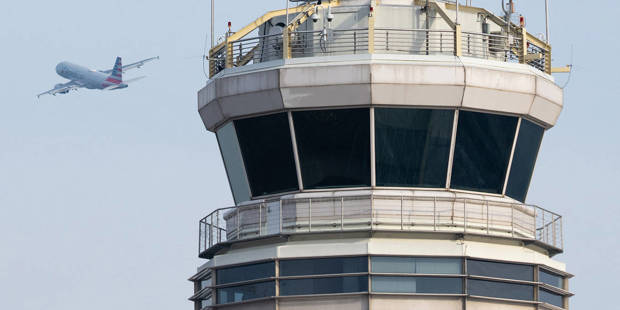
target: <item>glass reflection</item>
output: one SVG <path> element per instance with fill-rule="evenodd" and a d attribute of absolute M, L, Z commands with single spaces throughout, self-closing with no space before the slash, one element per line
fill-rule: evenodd
<path fill-rule="evenodd" d="M 370 132 L 369 109 L 348 109 L 344 110 L 326 110 L 293 112 L 294 124 L 296 135 L 304 188 L 311 189 L 341 187 L 353 187 L 370 186 Z"/>
<path fill-rule="evenodd" d="M 375 108 L 376 154 L 376 177 L 378 186 L 411 187 L 421 187 L 438 188 L 445 187 L 454 115 L 454 110 L 407 109 L 401 108 Z"/>
<path fill-rule="evenodd" d="M 253 196 L 261 196 L 279 192 L 299 190 L 288 118 L 286 113 L 277 114 L 239 120 L 234 122 L 248 177 Z"/>
<path fill-rule="evenodd" d="M 459 117 L 451 183 L 451 187 L 457 189 L 477 191 L 499 194 L 503 194 L 503 189 L 518 119 L 514 117 L 466 111 L 459 111 Z"/>
<path fill-rule="evenodd" d="M 544 134 L 543 128 L 527 120 L 522 119 L 514 155 L 510 172 L 509 180 L 507 186 L 506 194 L 511 197 L 522 202 L 525 202 L 537 158 Z"/>

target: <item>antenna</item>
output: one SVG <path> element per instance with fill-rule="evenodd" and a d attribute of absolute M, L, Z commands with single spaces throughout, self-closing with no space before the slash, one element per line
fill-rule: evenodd
<path fill-rule="evenodd" d="M 549 15 L 550 15 L 549 8 L 549 0 L 545 0 L 545 5 L 546 23 L 546 43 L 549 44 L 550 42 L 550 34 Z"/>

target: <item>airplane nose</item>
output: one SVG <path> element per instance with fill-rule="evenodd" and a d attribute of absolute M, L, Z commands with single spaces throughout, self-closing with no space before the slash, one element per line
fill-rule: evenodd
<path fill-rule="evenodd" d="M 64 65 L 63 63 L 59 63 L 56 67 L 56 73 L 60 75 L 61 75 L 64 70 Z"/>

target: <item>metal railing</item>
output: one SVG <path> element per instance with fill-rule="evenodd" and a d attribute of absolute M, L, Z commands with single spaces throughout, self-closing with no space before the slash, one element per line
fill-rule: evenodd
<path fill-rule="evenodd" d="M 454 55 L 455 51 L 455 32 L 451 30 L 437 30 L 415 29 L 395 29 L 377 28 L 375 31 L 375 53 L 399 54 L 422 55 Z"/>
<path fill-rule="evenodd" d="M 525 240 L 536 241 L 555 249 L 563 249 L 562 216 L 536 206 L 505 202 L 460 198 L 396 196 L 363 195 L 338 197 L 282 199 L 235 207 L 218 209 L 200 221 L 199 253 L 201 253 L 221 243 L 282 234 L 298 234 L 320 232 L 363 231 L 440 232 L 485 235 Z"/>
<path fill-rule="evenodd" d="M 397 29 L 377 28 L 371 31 L 367 29 L 327 29 L 319 31 L 294 31 L 289 33 L 288 43 L 285 47 L 284 34 L 267 35 L 244 38 L 226 43 L 224 48 L 212 51 L 210 55 L 210 70 L 212 76 L 228 67 L 239 67 L 278 59 L 341 55 L 367 54 L 371 51 L 377 54 L 434 55 L 452 55 L 526 64 L 544 72 L 550 73 L 551 68 L 550 64 L 551 58 L 550 48 L 539 40 L 519 29 L 509 35 L 466 32 L 461 32 L 458 37 L 456 30 Z M 373 39 L 371 44 L 370 35 Z"/>
<path fill-rule="evenodd" d="M 291 33 L 290 46 L 292 59 L 293 58 L 321 56 L 340 55 L 367 54 L 369 38 L 368 33 L 368 29 L 358 29 L 332 30 L 326 29 L 321 31 L 296 31 Z"/>

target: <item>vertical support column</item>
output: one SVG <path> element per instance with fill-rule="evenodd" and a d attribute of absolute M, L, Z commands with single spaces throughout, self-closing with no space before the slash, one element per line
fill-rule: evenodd
<path fill-rule="evenodd" d="M 279 261 L 280 263 L 279 259 L 276 259 L 275 262 L 275 297 L 276 295 L 275 302 L 275 310 L 279 310 L 279 303 L 280 299 L 278 298 L 280 295 L 280 280 Z"/>
<path fill-rule="evenodd" d="M 455 50 L 455 56 L 460 57 L 462 56 L 462 29 L 460 24 L 456 24 L 455 27 L 455 40 L 454 45 L 455 43 L 455 47 L 454 52 Z"/>
<path fill-rule="evenodd" d="M 303 191 L 304 189 L 303 181 L 301 171 L 299 155 L 297 143 L 296 138 L 296 134 L 294 126 L 294 120 L 293 122 L 292 112 L 289 111 L 287 114 L 288 114 L 288 119 L 289 123 L 290 133 L 292 141 L 293 152 L 295 163 L 299 188 L 300 191 Z"/>
<path fill-rule="evenodd" d="M 514 137 L 511 151 L 507 168 L 505 176 L 505 178 L 503 186 L 502 195 L 506 196 L 507 187 L 509 179 L 515 152 L 518 140 L 521 125 L 522 121 L 522 118 L 519 118 L 517 124 Z"/>
<path fill-rule="evenodd" d="M 456 142 L 457 131 L 458 127 L 459 115 L 459 109 L 455 110 L 452 132 L 449 158 L 446 181 L 446 189 L 449 189 L 451 186 L 451 182 L 452 172 L 454 157 Z"/>
<path fill-rule="evenodd" d="M 375 50 L 375 14 L 374 9 L 376 6 L 376 1 L 372 0 L 370 4 L 369 10 L 368 21 L 368 53 L 370 54 L 374 54 Z"/>
<path fill-rule="evenodd" d="M 370 148 L 371 180 L 371 187 L 374 188 L 376 187 L 376 156 L 375 147 L 376 143 L 375 128 L 375 111 L 372 106 L 370 109 Z"/>

